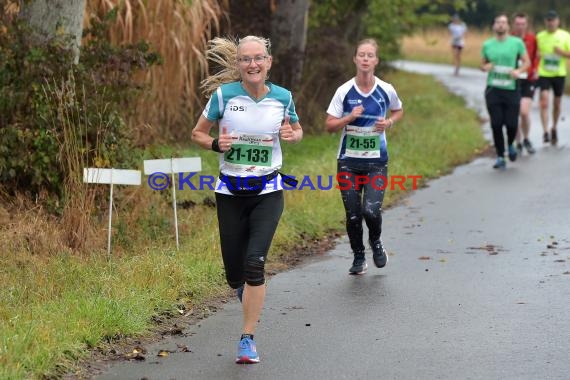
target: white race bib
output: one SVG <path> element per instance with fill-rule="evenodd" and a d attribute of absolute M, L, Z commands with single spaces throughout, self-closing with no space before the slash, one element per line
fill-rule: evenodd
<path fill-rule="evenodd" d="M 511 73 L 513 70 L 513 68 L 509 66 L 502 66 L 498 65 L 494 66 L 490 73 L 491 77 L 490 84 L 497 87 L 511 87 L 515 85 L 515 80 L 511 77 Z"/>
<path fill-rule="evenodd" d="M 544 58 L 544 64 L 543 66 L 546 71 L 550 71 L 555 72 L 559 70 L 560 66 L 560 56 L 556 55 L 546 55 Z"/>
<path fill-rule="evenodd" d="M 233 175 L 241 175 L 258 176 L 267 174 L 272 162 L 273 147 L 274 139 L 279 138 L 274 134 L 248 134 L 237 132 L 232 133 L 233 142 L 230 150 L 224 153 L 224 161 L 225 173 Z"/>
<path fill-rule="evenodd" d="M 373 131 L 373 127 L 360 127 L 348 125 L 346 128 L 346 147 L 345 154 L 347 157 L 360 158 L 380 158 L 380 137 L 379 132 Z"/>

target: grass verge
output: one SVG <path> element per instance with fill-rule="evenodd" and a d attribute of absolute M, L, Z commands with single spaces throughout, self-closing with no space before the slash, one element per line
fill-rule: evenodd
<path fill-rule="evenodd" d="M 212 191 L 178 191 L 179 204 L 192 205 L 178 210 L 181 238 L 181 250 L 176 252 L 173 238 L 168 194 L 153 192 L 145 185 L 136 194 L 142 199 L 134 204 L 139 211 L 149 215 L 144 225 L 127 223 L 128 215 L 119 214 L 115 220 L 115 241 L 122 246 L 109 258 L 100 251 L 81 256 L 64 253 L 49 256 L 35 255 L 18 245 L 18 249 L 5 251 L 0 260 L 0 379 L 57 377 L 74 366 L 87 350 L 120 337 L 146 334 L 158 315 L 175 315 L 226 291 L 220 255 L 215 210 L 211 205 Z M 468 161 L 486 145 L 475 112 L 465 109 L 464 100 L 447 93 L 444 87 L 429 77 L 399 72 L 389 74 L 387 80 L 394 84 L 404 103 L 405 117 L 389 134 L 390 175 L 422 175 L 422 182 L 448 172 L 455 166 Z M 294 250 L 302 239 L 319 239 L 332 230 L 343 231 L 344 213 L 338 190 L 313 191 L 307 185 L 303 190 L 286 192 L 286 208 L 270 253 L 271 266 L 278 267 L 280 262 L 298 253 Z M 284 146 L 284 171 L 299 177 L 335 176 L 338 135 L 306 136 L 301 144 Z M 161 147 L 148 151 L 146 155 L 166 157 L 170 154 L 203 157 L 203 175 L 216 175 L 217 155 L 193 147 L 176 149 Z M 397 190 L 387 192 L 385 207 L 392 205 L 405 192 Z M 1 227 L 0 239 L 10 239 L 9 227 Z"/>
<path fill-rule="evenodd" d="M 405 37 L 402 41 L 402 52 L 405 59 L 435 63 L 452 64 L 452 54 L 449 34 L 446 28 L 440 29 L 430 29 L 414 35 Z M 462 66 L 477 68 L 480 64 L 481 60 L 481 49 L 484 41 L 493 35 L 490 31 L 469 30 L 465 38 L 465 46 L 461 53 L 462 61 Z"/>

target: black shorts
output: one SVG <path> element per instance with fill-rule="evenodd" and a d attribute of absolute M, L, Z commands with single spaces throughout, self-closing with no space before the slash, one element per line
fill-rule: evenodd
<path fill-rule="evenodd" d="M 461 51 L 463 48 L 463 46 L 459 45 L 452 45 L 452 49 Z"/>
<path fill-rule="evenodd" d="M 255 196 L 244 197 L 215 193 L 222 255 L 227 282 L 232 288 L 236 289 L 246 283 L 252 286 L 259 286 L 265 283 L 264 270 L 265 261 L 280 219 L 284 206 L 284 199 L 283 190 L 272 192 Z"/>
<path fill-rule="evenodd" d="M 533 99 L 536 87 L 537 87 L 537 82 L 532 80 L 524 79 L 519 79 L 519 83 L 518 86 L 520 90 L 521 97 L 524 97 Z"/>
<path fill-rule="evenodd" d="M 552 87 L 555 97 L 560 97 L 563 95 L 565 83 L 565 77 L 546 77 L 540 76 L 537 82 L 537 86 L 539 87 L 541 91 L 548 91 Z"/>

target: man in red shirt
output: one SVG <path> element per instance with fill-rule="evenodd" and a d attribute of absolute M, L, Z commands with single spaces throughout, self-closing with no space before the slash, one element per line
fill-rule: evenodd
<path fill-rule="evenodd" d="M 530 66 L 527 72 L 522 74 L 519 78 L 519 88 L 521 91 L 520 116 L 519 129 L 516 136 L 517 148 L 522 155 L 523 146 L 529 154 L 534 154 L 535 150 L 528 138 L 530 127 L 530 119 L 529 114 L 536 86 L 536 82 L 538 78 L 538 69 L 539 58 L 537 50 L 537 43 L 535 35 L 528 31 L 528 16 L 524 13 L 518 13 L 514 15 L 512 35 L 519 37 L 524 41 L 530 61 Z"/>

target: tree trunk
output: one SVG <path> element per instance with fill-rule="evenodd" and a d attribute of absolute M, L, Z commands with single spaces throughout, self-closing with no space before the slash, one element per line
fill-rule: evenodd
<path fill-rule="evenodd" d="M 271 81 L 292 90 L 298 90 L 300 86 L 306 46 L 309 0 L 272 0 L 273 9 L 271 23 L 271 30 L 272 52 L 274 63 L 271 73 Z"/>
<path fill-rule="evenodd" d="M 270 37 L 270 27 L 268 20 L 271 14 L 271 4 L 272 0 L 230 0 L 229 7 L 230 25 L 228 25 L 228 31 L 222 30 L 220 35 L 229 34 L 241 38 L 250 35 L 260 36 L 266 38 Z"/>
<path fill-rule="evenodd" d="M 73 50 L 76 64 L 79 58 L 79 45 L 80 47 L 83 28 L 83 18 L 85 7 L 85 0 L 20 0 L 20 17 L 24 19 L 36 32 L 36 37 L 40 44 L 55 37 L 63 35 L 70 37 L 69 42 L 69 48 Z"/>

